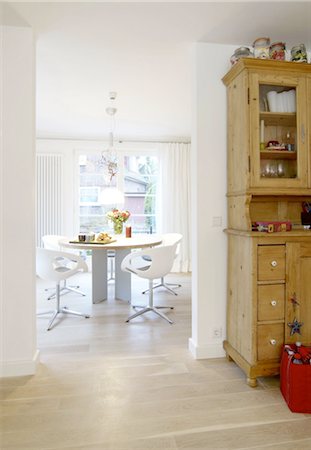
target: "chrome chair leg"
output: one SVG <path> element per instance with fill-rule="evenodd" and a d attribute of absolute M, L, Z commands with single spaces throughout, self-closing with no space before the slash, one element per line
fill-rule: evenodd
<path fill-rule="evenodd" d="M 151 308 L 147 307 L 142 308 L 140 311 L 138 311 L 129 317 L 127 317 L 129 318 L 125 321 L 128 322 L 136 317 L 137 317 L 151 310 Z"/>
<path fill-rule="evenodd" d="M 47 314 L 51 314 L 55 312 L 55 310 L 48 310 L 50 311 L 39 312 L 35 314 L 38 316 L 39 316 Z"/>
<path fill-rule="evenodd" d="M 48 325 L 47 330 L 48 331 L 50 331 L 52 329 L 52 325 L 54 321 L 58 314 L 62 313 L 73 314 L 71 315 L 81 316 L 86 318 L 90 318 L 90 315 L 83 313 L 78 312 L 71 310 L 70 310 L 66 307 L 64 307 L 59 310 L 55 310 L 53 315 Z"/>
<path fill-rule="evenodd" d="M 176 290 L 176 288 L 180 288 L 182 285 L 178 283 L 164 283 L 166 287 L 167 286 L 171 286 L 175 288 Z"/>
<path fill-rule="evenodd" d="M 141 308 L 141 310 L 137 311 L 126 320 L 126 322 L 128 322 L 133 319 L 147 312 L 151 311 L 157 314 L 157 315 L 165 320 L 171 324 L 173 324 L 173 321 L 166 316 L 166 315 L 159 311 L 159 309 L 174 309 L 174 307 L 170 306 L 154 306 L 153 301 L 153 283 L 151 279 L 149 282 L 149 302 L 148 306 L 145 307 L 141 305 L 135 305 L 131 306 L 135 309 L 136 308 Z"/>
<path fill-rule="evenodd" d="M 48 325 L 47 330 L 48 331 L 50 331 L 52 327 L 52 325 L 55 319 L 59 313 L 57 310 L 55 310 L 53 315 Z"/>
<path fill-rule="evenodd" d="M 126 321 L 127 322 L 147 312 L 152 311 L 171 324 L 173 324 L 173 321 L 170 319 L 164 314 L 158 310 L 160 308 L 156 307 L 152 307 L 146 306 L 148 307 L 141 307 L 143 308 L 139 311 L 138 311 L 129 317 L 128 318 Z M 168 308 L 173 309 L 172 307 L 168 307 Z M 163 308 L 165 307 L 160 307 Z"/>
<path fill-rule="evenodd" d="M 64 286 L 62 290 L 66 289 L 67 291 L 72 292 L 79 294 L 83 296 L 85 296 L 87 295 L 83 292 L 72 286 Z M 80 287 L 78 286 L 77 286 L 78 288 Z"/>
<path fill-rule="evenodd" d="M 176 296 L 178 295 L 173 289 L 168 286 L 175 286 L 175 288 L 181 287 L 181 284 L 173 283 L 167 283 L 164 281 L 164 277 L 162 277 L 160 283 L 152 287 L 153 290 L 159 288 L 159 287 L 163 287 L 169 291 L 171 293 Z M 149 287 L 148 289 L 142 292 L 143 295 L 149 291 Z"/>
<path fill-rule="evenodd" d="M 83 292 L 77 289 L 77 288 L 81 287 L 79 285 L 75 286 L 67 286 L 66 281 L 65 279 L 64 284 L 60 289 L 60 295 L 65 295 L 71 292 L 73 292 L 83 296 L 85 296 L 87 295 Z M 47 300 L 50 300 L 56 297 L 56 291 L 48 297 Z M 46 291 L 53 288 L 47 288 Z"/>
<path fill-rule="evenodd" d="M 171 306 L 155 306 L 156 309 L 169 309 L 173 310 L 175 308 Z"/>
<path fill-rule="evenodd" d="M 60 284 L 57 284 L 55 293 L 56 297 L 56 309 L 52 311 L 41 312 L 36 315 L 42 315 L 50 313 L 54 314 L 52 316 L 52 317 L 49 322 L 47 329 L 47 331 L 50 331 L 55 320 L 58 314 L 62 313 L 85 317 L 86 318 L 90 318 L 90 315 L 80 312 L 75 311 L 68 309 L 65 305 L 64 307 L 60 307 L 60 293 L 61 291 Z"/>
<path fill-rule="evenodd" d="M 156 308 L 152 308 L 153 312 L 154 312 L 162 318 L 169 322 L 171 324 L 173 324 L 173 321 L 166 316 L 166 315 L 161 312 Z"/>
<path fill-rule="evenodd" d="M 61 309 L 61 312 L 68 314 L 70 314 L 84 317 L 86 318 L 90 318 L 90 315 L 80 312 L 75 311 L 68 309 L 68 307 L 66 306 Z"/>
<path fill-rule="evenodd" d="M 172 306 L 162 306 L 156 305 L 158 306 L 153 306 L 157 309 L 169 309 L 173 310 L 175 308 Z M 145 306 L 143 305 L 131 305 L 133 309 L 138 308 L 145 308 Z"/>

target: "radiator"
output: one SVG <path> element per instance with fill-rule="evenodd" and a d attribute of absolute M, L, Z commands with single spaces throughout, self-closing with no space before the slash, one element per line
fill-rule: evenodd
<path fill-rule="evenodd" d="M 36 240 L 37 246 L 42 247 L 42 236 L 48 234 L 53 234 L 58 235 L 62 234 L 62 213 L 63 209 L 62 198 L 63 185 L 62 187 L 63 155 L 55 154 L 37 154 L 36 161 Z"/>

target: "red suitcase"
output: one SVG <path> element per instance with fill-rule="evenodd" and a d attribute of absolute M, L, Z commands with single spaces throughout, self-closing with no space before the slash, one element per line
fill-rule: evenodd
<path fill-rule="evenodd" d="M 288 354 L 286 350 L 283 348 L 280 369 L 280 386 L 282 394 L 290 410 L 294 412 L 307 413 L 311 413 L 311 364 L 295 364 L 292 362 L 293 356 Z M 296 347 L 294 344 L 289 346 L 295 351 Z M 309 350 L 311 351 L 311 346 Z"/>

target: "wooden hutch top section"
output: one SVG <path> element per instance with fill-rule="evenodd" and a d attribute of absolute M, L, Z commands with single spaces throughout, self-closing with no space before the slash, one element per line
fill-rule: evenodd
<path fill-rule="evenodd" d="M 256 71 L 261 70 L 272 71 L 276 70 L 287 71 L 293 73 L 309 73 L 311 76 L 311 64 L 285 61 L 270 60 L 266 60 L 253 58 L 241 58 L 227 73 L 222 79 L 223 83 L 227 86 L 237 75 L 245 69 L 253 70 Z"/>

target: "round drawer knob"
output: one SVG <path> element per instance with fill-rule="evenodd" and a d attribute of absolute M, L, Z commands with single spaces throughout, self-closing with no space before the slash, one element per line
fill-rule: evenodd
<path fill-rule="evenodd" d="M 277 303 L 277 301 L 275 300 L 273 300 L 270 302 L 273 307 L 275 307 Z"/>
<path fill-rule="evenodd" d="M 271 260 L 271 265 L 272 267 L 276 267 L 278 265 L 277 261 L 273 260 L 272 262 Z"/>
<path fill-rule="evenodd" d="M 275 339 L 271 339 L 270 342 L 271 345 L 275 346 L 277 342 Z"/>

